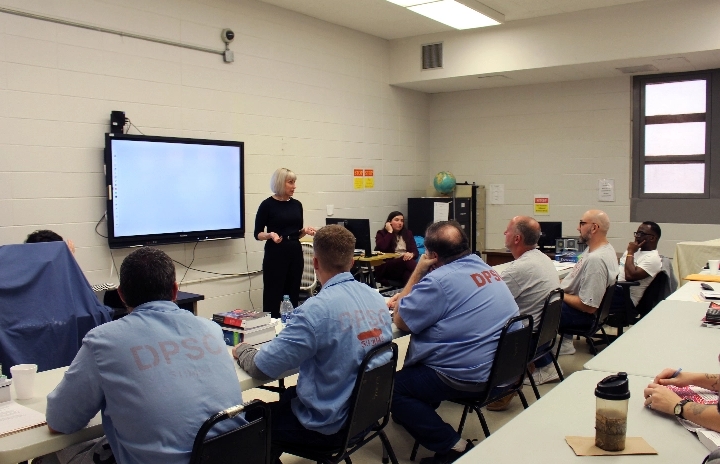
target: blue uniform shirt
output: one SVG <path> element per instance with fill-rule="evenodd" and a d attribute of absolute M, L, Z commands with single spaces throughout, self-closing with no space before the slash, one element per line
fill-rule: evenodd
<path fill-rule="evenodd" d="M 433 270 L 425 276 L 399 304 L 400 316 L 413 333 L 404 365 L 423 364 L 448 377 L 465 382 L 487 382 L 501 330 L 510 318 L 519 314 L 518 307 L 511 293 L 497 272 L 475 255 L 469 255 Z"/>
<path fill-rule="evenodd" d="M 211 321 L 198 317 L 168 301 L 157 301 L 140 305 L 124 318 L 100 326 L 88 332 L 79 351 L 60 384 L 48 395 L 46 413 L 48 425 L 59 432 L 72 433 L 83 428 L 98 411 L 102 412 L 103 428 L 117 461 L 124 464 L 144 463 L 187 464 L 196 434 L 203 422 L 216 412 L 242 402 L 239 382 L 219 326 Z M 225 421 L 212 430 L 217 434 L 238 426 L 238 422 Z"/>
<path fill-rule="evenodd" d="M 255 365 L 268 376 L 276 378 L 286 371 L 300 367 L 297 385 L 297 397 L 292 400 L 292 411 L 305 428 L 328 435 L 339 431 L 346 421 L 349 409 L 349 401 L 361 362 L 368 351 L 375 346 L 392 340 L 391 319 L 383 298 L 368 286 L 355 281 L 350 272 L 336 275 L 327 281 L 319 294 L 294 310 L 287 325 L 276 338 L 263 347 L 254 358 Z"/>

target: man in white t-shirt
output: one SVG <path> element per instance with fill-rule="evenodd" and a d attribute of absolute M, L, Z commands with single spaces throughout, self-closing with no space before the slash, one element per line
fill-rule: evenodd
<path fill-rule="evenodd" d="M 634 234 L 634 241 L 629 242 L 626 250 L 620 260 L 618 282 L 639 282 L 638 286 L 629 287 L 633 308 L 637 305 L 655 275 L 662 270 L 662 260 L 656 248 L 661 235 L 661 229 L 657 223 L 650 221 L 644 221 Z M 622 310 L 625 306 L 625 293 L 617 290 L 614 297 L 611 312 Z"/>

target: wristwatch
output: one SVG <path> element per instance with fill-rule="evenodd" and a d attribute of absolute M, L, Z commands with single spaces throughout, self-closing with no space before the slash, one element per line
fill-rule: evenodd
<path fill-rule="evenodd" d="M 683 415 L 683 408 L 688 402 L 692 402 L 691 400 L 686 398 L 687 399 L 683 399 L 676 404 L 674 408 L 674 415 L 682 419 L 685 419 Z"/>

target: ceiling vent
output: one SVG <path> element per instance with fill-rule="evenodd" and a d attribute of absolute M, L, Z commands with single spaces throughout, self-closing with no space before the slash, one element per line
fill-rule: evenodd
<path fill-rule="evenodd" d="M 422 69 L 425 70 L 441 68 L 443 67 L 442 43 L 436 43 L 432 44 L 427 44 L 422 46 Z"/>
<path fill-rule="evenodd" d="M 631 74 L 647 72 L 655 72 L 659 69 L 652 65 L 641 65 L 639 66 L 632 66 L 615 68 L 625 74 Z"/>

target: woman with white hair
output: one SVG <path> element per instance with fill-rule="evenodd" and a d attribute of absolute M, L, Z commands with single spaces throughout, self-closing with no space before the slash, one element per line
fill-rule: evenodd
<path fill-rule="evenodd" d="M 303 205 L 293 197 L 297 175 L 288 169 L 279 167 L 272 175 L 270 185 L 273 195 L 260 204 L 256 217 L 254 235 L 256 239 L 266 241 L 263 262 L 263 311 L 271 312 L 273 318 L 280 318 L 279 308 L 284 294 L 288 295 L 294 307 L 298 305 L 300 287 L 304 264 L 302 250 L 299 239 L 306 235 L 315 235 L 315 228 L 303 226 Z"/>

